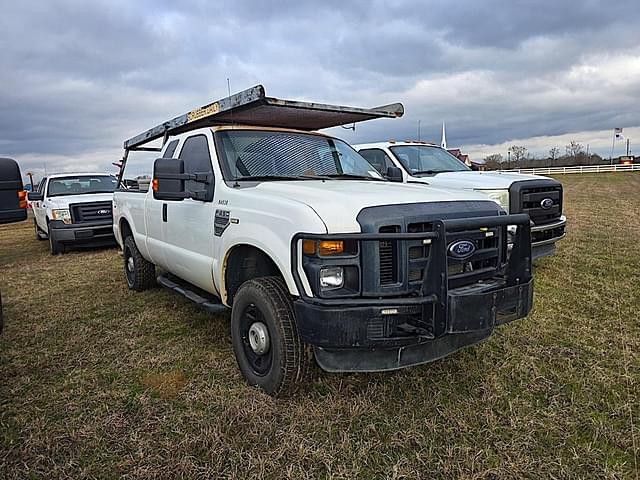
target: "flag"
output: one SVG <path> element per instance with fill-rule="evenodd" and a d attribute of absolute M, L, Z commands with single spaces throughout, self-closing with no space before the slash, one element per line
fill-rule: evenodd
<path fill-rule="evenodd" d="M 622 140 L 624 139 L 624 137 L 622 133 L 623 132 L 623 128 L 618 128 L 617 126 L 614 130 L 615 139 Z"/>

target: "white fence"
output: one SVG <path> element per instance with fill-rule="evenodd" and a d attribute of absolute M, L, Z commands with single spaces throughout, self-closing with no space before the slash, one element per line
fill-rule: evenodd
<path fill-rule="evenodd" d="M 526 174 L 543 175 L 563 174 L 584 173 L 624 172 L 636 171 L 640 171 L 640 164 L 623 165 L 617 164 L 612 165 L 587 165 L 581 166 L 559 167 L 526 168 L 523 169 L 499 170 L 503 172 L 510 172 Z"/>

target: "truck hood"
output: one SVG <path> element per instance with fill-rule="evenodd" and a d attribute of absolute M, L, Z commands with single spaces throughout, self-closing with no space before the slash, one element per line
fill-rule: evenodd
<path fill-rule="evenodd" d="M 498 172 L 460 171 L 462 172 L 445 172 L 430 176 L 420 177 L 409 177 L 409 182 L 413 182 L 426 183 L 438 187 L 470 189 L 508 189 L 512 183 L 520 181 L 548 179 L 549 178 L 537 175 L 531 175 L 514 173 Z"/>
<path fill-rule="evenodd" d="M 255 187 L 256 193 L 279 197 L 289 201 L 302 203 L 313 209 L 325 224 L 329 233 L 340 233 L 357 232 L 361 230 L 356 218 L 360 211 L 367 207 L 384 205 L 426 202 L 463 201 L 491 201 L 483 194 L 471 192 L 446 190 L 438 188 L 388 182 L 329 180 L 325 181 L 304 181 L 264 182 Z"/>
<path fill-rule="evenodd" d="M 69 204 L 81 203 L 112 201 L 113 197 L 113 193 L 100 193 L 98 194 L 89 194 L 69 195 L 49 197 L 47 199 L 48 206 L 54 209 L 68 208 Z"/>

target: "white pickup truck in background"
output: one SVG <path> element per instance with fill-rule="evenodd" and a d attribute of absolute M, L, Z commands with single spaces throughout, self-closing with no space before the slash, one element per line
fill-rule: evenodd
<path fill-rule="evenodd" d="M 106 245 L 114 244 L 112 225 L 112 197 L 117 184 L 116 176 L 107 173 L 65 173 L 47 176 L 39 182 L 37 190 L 27 195 L 33 209 L 35 235 L 38 240 L 49 240 L 50 250 L 53 255 L 65 252 L 68 246 Z"/>
<path fill-rule="evenodd" d="M 527 213 L 531 218 L 532 253 L 534 259 L 554 254 L 556 242 L 565 237 L 566 218 L 563 214 L 563 191 L 561 183 L 555 180 L 541 176 L 485 171 L 480 172 L 472 170 L 440 146 L 424 142 L 398 142 L 390 141 L 355 145 L 355 149 L 373 165 L 381 174 L 386 175 L 388 167 L 396 167 L 400 169 L 404 183 L 428 184 L 436 187 L 472 190 L 486 194 L 509 213 Z"/>
<path fill-rule="evenodd" d="M 125 278 L 130 289 L 141 291 L 160 283 L 213 313 L 231 309 L 231 338 L 239 368 L 247 381 L 274 396 L 287 391 L 303 380 L 313 357 L 324 371 L 375 371 L 396 369 L 435 360 L 487 338 L 496 326 L 527 316 L 532 306 L 530 226 L 528 215 L 508 215 L 484 194 L 394 183 L 383 178 L 345 142 L 314 130 L 376 118 L 401 116 L 404 108 L 399 103 L 371 110 L 267 98 L 259 85 L 163 123 L 125 142 L 119 188 L 114 195 L 114 234 L 123 251 Z M 153 148 L 145 144 L 162 139 L 150 186 L 126 180 L 129 153 Z M 507 256 L 506 225 L 517 225 L 513 248 Z"/>

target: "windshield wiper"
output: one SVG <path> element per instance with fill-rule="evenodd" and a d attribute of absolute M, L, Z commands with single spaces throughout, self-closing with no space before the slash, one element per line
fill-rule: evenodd
<path fill-rule="evenodd" d="M 421 171 L 416 171 L 412 173 L 413 175 L 420 174 L 426 174 L 430 175 L 435 174 L 448 172 L 452 172 L 452 170 L 423 170 Z"/>
<path fill-rule="evenodd" d="M 300 175 L 294 176 L 272 175 L 248 175 L 235 178 L 234 181 L 267 181 L 274 180 L 272 181 L 293 180 L 322 180 L 324 176 Z"/>
<path fill-rule="evenodd" d="M 342 173 L 336 173 L 332 174 L 327 174 L 323 175 L 324 177 L 338 179 L 348 179 L 363 180 L 384 181 L 388 181 L 383 178 L 381 178 L 365 175 L 348 174 Z"/>

